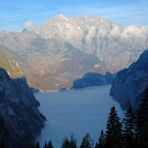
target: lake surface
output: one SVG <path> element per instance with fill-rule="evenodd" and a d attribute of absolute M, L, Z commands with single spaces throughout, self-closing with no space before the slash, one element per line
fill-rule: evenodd
<path fill-rule="evenodd" d="M 42 146 L 46 142 L 44 141 L 52 140 L 52 142 L 55 148 L 60 148 L 61 145 L 65 137 L 70 137 L 72 133 L 77 140 L 78 145 L 80 144 L 82 139 L 85 135 L 87 133 L 89 133 L 95 144 L 100 134 L 101 129 L 105 129 L 106 127 L 106 123 L 108 115 L 110 111 L 110 108 L 114 105 L 116 108 L 120 117 L 122 118 L 123 116 L 123 112 L 118 103 L 112 99 L 113 98 L 109 95 L 110 85 L 103 85 L 105 86 L 93 87 L 77 90 L 68 90 L 56 92 L 44 93 L 37 93 L 36 96 L 37 99 L 40 103 L 40 110 L 48 120 L 45 123 L 45 127 L 43 128 L 41 133 L 37 140 L 39 140 Z"/>

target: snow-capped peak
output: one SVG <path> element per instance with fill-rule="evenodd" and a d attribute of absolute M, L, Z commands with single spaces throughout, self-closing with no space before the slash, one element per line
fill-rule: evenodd
<path fill-rule="evenodd" d="M 67 17 L 62 14 L 58 14 L 60 15 L 56 16 L 56 18 L 63 19 L 69 19 Z"/>

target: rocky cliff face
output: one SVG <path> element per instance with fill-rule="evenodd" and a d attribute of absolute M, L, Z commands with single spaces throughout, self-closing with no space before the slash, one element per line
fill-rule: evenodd
<path fill-rule="evenodd" d="M 141 54 L 141 55 L 139 59 L 135 62 L 129 66 L 129 68 L 123 70 L 117 73 L 117 75 L 112 85 L 110 92 L 111 96 L 112 96 L 118 101 L 119 101 L 122 107 L 128 107 L 128 105 L 130 105 L 134 108 L 136 108 L 138 104 L 139 104 L 141 99 L 141 95 L 144 90 L 148 84 L 148 49 Z"/>
<path fill-rule="evenodd" d="M 40 132 L 40 131 L 43 126 L 43 122 L 45 121 L 45 117 L 38 111 L 39 102 L 37 101 L 33 95 L 31 90 L 28 85 L 25 79 L 18 79 L 12 80 L 8 75 L 4 69 L 0 69 L 0 128 L 0 144 L 7 144 L 7 146 L 5 147 L 18 148 L 22 147 L 26 148 L 35 138 Z"/>

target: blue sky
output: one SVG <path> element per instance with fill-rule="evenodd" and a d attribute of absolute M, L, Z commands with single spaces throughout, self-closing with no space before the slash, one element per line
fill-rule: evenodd
<path fill-rule="evenodd" d="M 24 28 L 25 24 L 31 24 L 31 22 L 35 25 L 37 26 L 41 24 L 45 21 L 52 17 L 57 15 L 62 14 L 66 16 L 97 16 L 106 18 L 118 23 L 124 24 L 126 25 L 133 24 L 148 25 L 148 0 L 72 0 L 74 1 L 68 0 L 15 0 L 1 0 L 0 3 L 0 30 L 13 31 L 19 31 Z"/>

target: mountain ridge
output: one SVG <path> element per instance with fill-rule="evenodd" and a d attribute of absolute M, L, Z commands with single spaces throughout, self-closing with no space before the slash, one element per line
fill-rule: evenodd
<path fill-rule="evenodd" d="M 148 26 L 135 26 L 137 25 L 125 26 L 114 23 L 110 20 L 94 17 L 68 17 L 61 15 L 53 18 L 44 23 L 40 26 L 32 29 L 32 30 L 26 29 L 22 32 L 13 32 L 9 33 L 5 32 L 0 32 L 0 48 L 6 51 L 16 60 L 23 71 L 25 76 L 30 84 L 39 89 L 44 90 L 53 90 L 67 87 L 68 88 L 72 87 L 72 82 L 82 76 L 86 73 L 91 72 L 97 72 L 103 74 L 107 72 L 115 73 L 124 68 L 126 68 L 132 63 L 137 60 L 139 56 L 148 46 Z"/>

